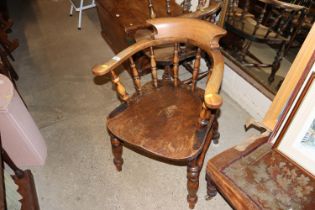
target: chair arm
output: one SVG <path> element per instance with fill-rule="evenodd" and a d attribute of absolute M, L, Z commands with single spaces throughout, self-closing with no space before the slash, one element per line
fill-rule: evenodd
<path fill-rule="evenodd" d="M 113 70 L 123 63 L 125 61 L 131 57 L 131 56 L 137 52 L 150 46 L 155 42 L 157 41 L 153 40 L 140 40 L 140 41 L 130 46 L 124 50 L 119 53 L 111 59 L 106 62 L 103 64 L 97 65 L 92 68 L 92 71 L 95 76 L 101 76 L 106 74 Z"/>
<path fill-rule="evenodd" d="M 284 2 L 277 0 L 258 0 L 266 4 L 274 5 L 274 6 L 285 9 L 297 11 L 300 10 L 305 9 L 305 7 L 303 6 L 290 3 Z"/>
<path fill-rule="evenodd" d="M 204 100 L 208 108 L 213 109 L 219 109 L 222 104 L 222 99 L 220 95 L 218 94 L 221 84 L 223 78 L 224 66 L 224 62 L 223 57 L 219 49 L 215 49 L 217 50 L 213 50 L 209 53 L 212 55 L 213 62 L 214 64 L 212 72 L 207 82 L 205 91 Z"/>
<path fill-rule="evenodd" d="M 222 4 L 217 2 L 213 2 L 215 3 L 211 3 L 208 7 L 202 8 L 194 12 L 184 14 L 178 17 L 195 18 L 202 19 L 203 17 L 207 17 L 212 15 L 214 14 L 221 8 Z"/>

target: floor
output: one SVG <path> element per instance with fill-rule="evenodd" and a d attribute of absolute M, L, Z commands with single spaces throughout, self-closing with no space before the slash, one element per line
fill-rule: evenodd
<path fill-rule="evenodd" d="M 48 149 L 48 157 L 44 166 L 31 167 L 35 177 L 36 186 L 40 205 L 42 210 L 77 210 L 148 209 L 178 210 L 189 209 L 186 200 L 186 168 L 182 166 L 173 166 L 141 156 L 125 148 L 123 156 L 125 161 L 122 172 L 117 172 L 112 162 L 112 155 L 108 136 L 105 129 L 105 116 L 115 107 L 119 104 L 110 82 L 93 78 L 91 67 L 112 57 L 113 53 L 100 36 L 100 28 L 95 9 L 84 12 L 82 30 L 77 31 L 77 13 L 72 17 L 68 16 L 70 5 L 67 0 L 9 0 L 9 4 L 12 18 L 15 22 L 11 36 L 19 39 L 20 47 L 13 53 L 16 60 L 13 64 L 20 77 L 18 84 L 21 93 L 46 142 Z M 257 132 L 253 130 L 245 133 L 243 125 L 249 114 L 238 105 L 222 91 L 224 102 L 219 120 L 221 136 L 220 144 L 216 146 L 211 145 L 205 160 L 226 149 L 243 141 Z M 220 195 L 209 201 L 205 201 L 206 189 L 206 183 L 204 179 L 205 171 L 205 166 L 200 175 L 199 201 L 194 209 L 215 209 L 226 210 L 231 208 Z M 130 86 L 131 82 L 124 73 L 121 78 Z"/>

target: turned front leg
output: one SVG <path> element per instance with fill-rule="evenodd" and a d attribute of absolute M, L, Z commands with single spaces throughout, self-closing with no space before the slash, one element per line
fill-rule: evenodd
<path fill-rule="evenodd" d="M 193 160 L 189 162 L 187 168 L 187 185 L 188 193 L 187 200 L 191 209 L 193 209 L 198 199 L 197 194 L 197 193 L 199 186 L 199 168 L 196 160 Z"/>
<path fill-rule="evenodd" d="M 208 174 L 206 174 L 207 190 L 207 200 L 209 200 L 213 198 L 215 195 L 216 197 L 217 191 L 217 190 L 212 180 L 210 175 Z"/>
<path fill-rule="evenodd" d="M 217 118 L 215 118 L 213 126 L 213 135 L 212 140 L 214 144 L 218 144 L 219 142 L 220 134 L 218 130 L 219 126 L 219 124 Z"/>
<path fill-rule="evenodd" d="M 123 161 L 122 156 L 122 145 L 121 141 L 120 141 L 116 138 L 112 136 L 111 138 L 112 152 L 114 156 L 114 157 L 113 161 L 115 165 L 117 170 L 120 171 L 122 170 Z"/>

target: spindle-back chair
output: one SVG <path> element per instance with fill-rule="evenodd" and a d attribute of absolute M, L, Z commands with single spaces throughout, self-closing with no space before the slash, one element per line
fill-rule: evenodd
<path fill-rule="evenodd" d="M 202 167 L 205 155 L 212 139 L 217 138 L 218 123 L 216 117 L 216 112 L 222 104 L 222 100 L 218 93 L 223 75 L 223 57 L 220 52 L 218 41 L 225 34 L 225 30 L 215 25 L 199 20 L 188 18 L 158 18 L 146 21 L 155 28 L 156 34 L 150 39 L 142 40 L 124 50 L 102 65 L 98 65 L 93 68 L 94 75 L 98 76 L 110 74 L 122 104 L 109 114 L 107 121 L 107 128 L 110 135 L 115 164 L 118 171 L 122 170 L 122 145 L 129 147 L 161 159 L 161 160 L 187 164 L 187 174 L 188 200 L 190 208 L 194 207 L 197 200 L 197 191 L 199 183 L 199 174 Z M 178 48 L 181 43 L 188 43 L 198 48 L 194 65 L 194 71 L 191 85 L 186 85 L 181 82 L 179 76 L 179 59 Z M 174 48 L 173 59 L 173 80 L 163 79 L 158 78 L 155 54 L 155 48 L 159 46 L 173 43 Z M 138 70 L 134 62 L 133 56 L 144 49 L 149 49 L 152 81 L 142 85 Z M 196 86 L 198 73 L 200 66 L 200 56 L 201 50 L 205 51 L 212 60 L 212 72 L 208 79 L 205 92 Z M 125 62 L 129 62 L 136 91 L 133 95 L 129 96 L 117 73 L 118 68 Z"/>
<path fill-rule="evenodd" d="M 300 26 L 300 24 L 303 19 L 305 12 L 305 7 L 276 0 L 255 0 L 257 1 L 245 0 L 244 4 L 240 5 L 238 0 L 231 0 L 228 5 L 227 16 L 225 22 L 225 27 L 227 31 L 235 34 L 243 40 L 242 48 L 238 50 L 238 59 L 244 66 L 249 67 L 271 68 L 271 72 L 268 79 L 270 83 L 274 81 L 275 75 L 280 67 L 280 64 L 285 52 L 288 48 L 290 42 L 294 37 Z M 263 63 L 260 59 L 249 51 L 252 42 L 264 43 L 270 45 L 278 47 L 274 61 L 270 64 Z M 246 59 L 246 55 L 255 61 L 254 63 Z M 299 24 L 292 24 L 293 19 L 297 19 Z M 250 10 L 250 8 L 259 13 L 254 15 Z"/>

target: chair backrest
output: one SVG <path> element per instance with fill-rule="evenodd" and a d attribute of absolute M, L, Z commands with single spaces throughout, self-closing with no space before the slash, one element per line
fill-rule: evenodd
<path fill-rule="evenodd" d="M 252 36 L 258 36 L 262 37 L 266 39 L 273 37 L 274 38 L 279 38 L 280 36 L 290 38 L 295 31 L 298 25 L 292 24 L 293 20 L 298 19 L 298 23 L 302 21 L 305 14 L 305 7 L 289 3 L 283 2 L 276 0 L 258 0 L 254 1 L 250 0 L 245 0 L 244 4 L 240 4 L 239 0 L 230 0 L 228 7 L 226 22 L 226 25 L 231 25 L 237 28 Z M 254 26 L 249 29 L 249 25 L 254 25 Z M 258 30 L 263 28 L 266 30 Z"/>
<path fill-rule="evenodd" d="M 194 64 L 194 69 L 192 87 L 192 91 L 195 91 L 196 83 L 200 66 L 201 50 L 207 53 L 212 60 L 212 69 L 211 74 L 208 79 L 204 97 L 204 109 L 210 108 L 215 109 L 219 108 L 222 102 L 218 93 L 221 83 L 223 75 L 223 69 L 224 65 L 222 56 L 218 44 L 219 40 L 226 32 L 225 30 L 215 25 L 202 20 L 187 18 L 157 18 L 146 21 L 147 23 L 152 25 L 155 30 L 155 35 L 150 39 L 142 40 L 129 47 L 118 54 L 104 64 L 95 66 L 93 69 L 93 73 L 98 76 L 110 73 L 112 77 L 112 82 L 115 84 L 117 92 L 121 100 L 127 103 L 129 98 L 125 88 L 120 81 L 118 76 L 115 71 L 120 65 L 129 60 L 131 72 L 134 82 L 136 91 L 141 95 L 141 83 L 138 70 L 134 62 L 133 55 L 144 50 L 150 50 L 150 61 L 153 84 L 157 89 L 158 87 L 157 67 L 155 58 L 154 47 L 161 46 L 174 43 L 173 73 L 174 77 L 174 86 L 179 86 L 180 82 L 178 77 L 179 65 L 179 45 L 183 43 L 188 43 L 197 47 L 196 58 Z"/>

